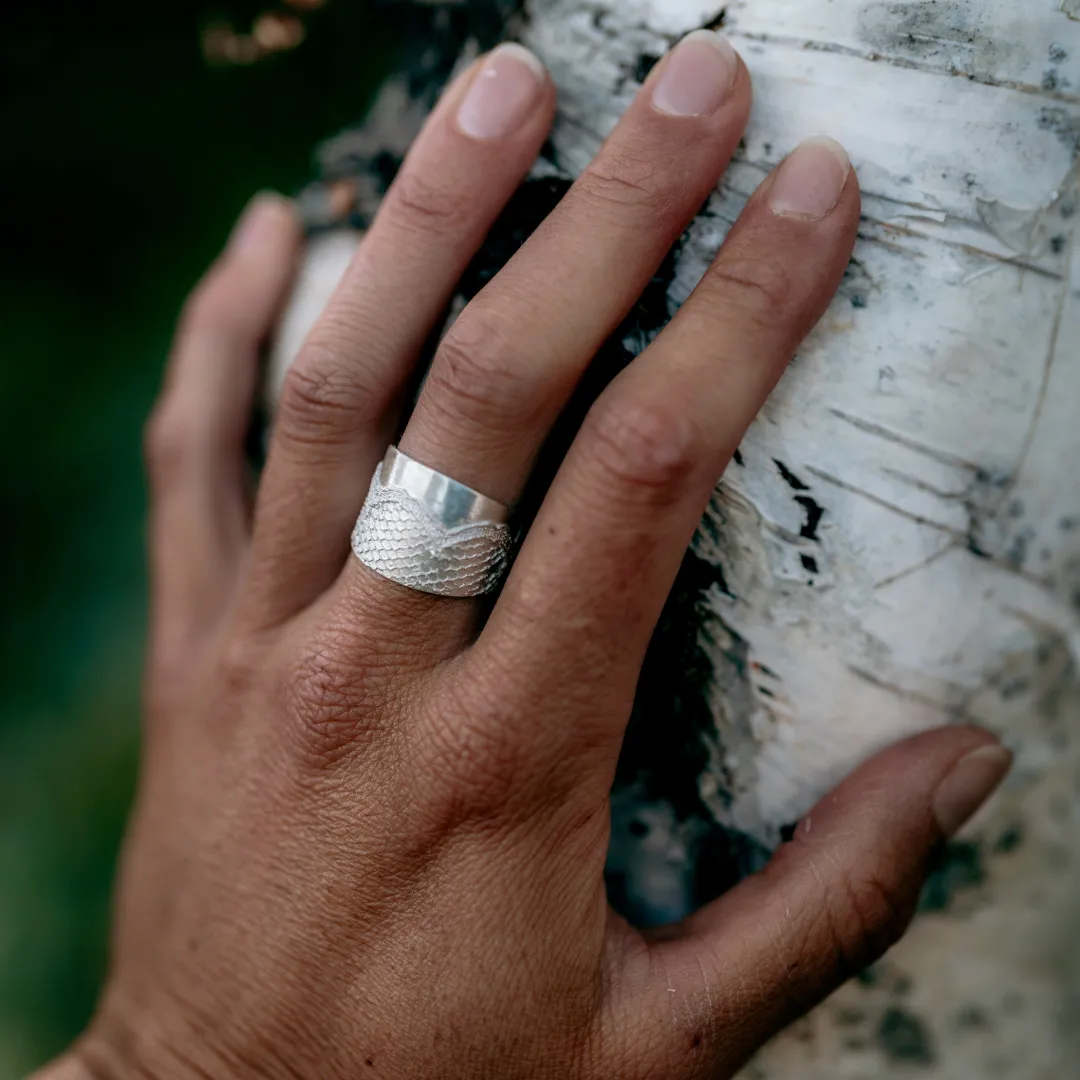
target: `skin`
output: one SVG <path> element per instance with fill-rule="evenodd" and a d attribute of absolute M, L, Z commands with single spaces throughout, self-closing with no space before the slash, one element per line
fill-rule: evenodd
<path fill-rule="evenodd" d="M 766 869 L 681 925 L 646 937 L 608 908 L 602 875 L 609 832 L 608 795 L 645 648 L 704 505 L 747 427 L 832 296 L 848 263 L 859 219 L 858 181 L 849 172 L 834 208 L 818 215 L 777 210 L 775 174 L 753 198 L 701 286 L 664 333 L 597 401 L 564 463 L 489 620 L 480 628 L 477 603 L 414 594 L 374 574 L 348 555 L 348 538 L 375 466 L 397 428 L 411 371 L 468 261 L 539 150 L 554 112 L 550 82 L 510 135 L 478 140 L 454 120 L 479 64 L 449 90 L 405 164 L 344 283 L 288 375 L 267 466 L 252 509 L 241 452 L 262 344 L 288 291 L 302 235 L 285 200 L 258 200 L 184 312 L 161 401 L 148 428 L 154 594 L 141 787 L 120 872 L 111 969 L 96 1017 L 77 1045 L 38 1080 L 446 1078 L 728 1078 L 769 1037 L 883 952 L 906 928 L 935 848 L 994 790 L 1009 761 L 990 734 L 968 727 L 930 732 L 874 758 L 819 805 Z M 670 116 L 652 99 L 662 62 L 600 155 L 548 221 L 448 332 L 401 443 L 404 451 L 507 503 L 518 497 L 545 436 L 600 343 L 612 332 L 723 171 L 748 119 L 752 89 L 743 64 L 722 104 L 708 115 Z"/>

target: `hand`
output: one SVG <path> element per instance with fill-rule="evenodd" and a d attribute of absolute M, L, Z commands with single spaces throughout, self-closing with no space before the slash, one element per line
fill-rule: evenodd
<path fill-rule="evenodd" d="M 54 1076 L 185 1080 L 413 1078 L 726 1078 L 773 1033 L 880 954 L 906 927 L 932 850 L 970 815 L 1006 773 L 1010 756 L 986 733 L 962 727 L 924 735 L 875 758 L 815 809 L 766 870 L 676 928 L 644 937 L 608 909 L 603 882 L 610 787 L 645 648 L 703 508 L 744 432 L 841 281 L 859 221 L 858 185 L 840 148 L 820 139 L 802 147 L 756 192 L 706 278 L 666 331 L 597 401 L 562 466 L 489 620 L 480 631 L 476 603 L 415 594 L 374 574 L 349 555 L 349 535 L 376 464 L 395 433 L 414 365 L 470 259 L 539 150 L 553 114 L 553 88 L 533 59 L 514 47 L 484 58 L 448 91 L 410 155 L 345 280 L 287 378 L 252 523 L 247 508 L 242 443 L 256 380 L 258 347 L 286 293 L 301 236 L 285 201 L 257 200 L 185 313 L 163 398 L 149 429 L 155 595 L 142 786 L 121 872 L 112 969 L 96 1019 Z M 595 351 L 619 324 L 718 179 L 740 138 L 750 109 L 750 75 L 719 37 L 696 34 L 658 66 L 617 130 L 556 211 L 447 333 L 401 442 L 404 452 L 508 504 L 519 497 L 543 442 Z"/>

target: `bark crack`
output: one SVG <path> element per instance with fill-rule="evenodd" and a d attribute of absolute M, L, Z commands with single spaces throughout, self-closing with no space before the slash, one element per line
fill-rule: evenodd
<path fill-rule="evenodd" d="M 925 694 L 905 688 L 881 678 L 853 664 L 847 664 L 847 670 L 861 680 L 902 700 L 911 701 L 937 710 L 954 720 L 971 720 L 964 704 L 951 705 Z"/>
<path fill-rule="evenodd" d="M 936 244 L 988 260 L 989 262 L 1031 273 L 1049 280 L 1060 282 L 1066 279 L 1063 274 L 1033 262 L 1030 255 L 1003 255 L 972 244 L 938 236 L 932 236 L 910 226 L 883 220 L 864 213 L 861 220 L 899 235 Z M 909 255 L 918 254 L 906 248 L 860 231 L 859 239 L 882 244 Z M 982 229 L 992 235 L 996 235 L 985 223 L 953 216 L 953 221 Z M 882 198 L 867 190 L 868 197 Z M 898 203 L 918 209 L 917 204 Z"/>
<path fill-rule="evenodd" d="M 934 520 L 905 509 L 875 494 L 841 479 L 813 466 L 807 466 L 807 471 L 833 486 L 866 499 L 917 524 L 932 528 L 955 538 L 966 542 L 966 536 L 955 529 Z"/>
<path fill-rule="evenodd" d="M 923 455 L 939 463 L 968 470 L 976 474 L 980 471 L 980 467 L 966 459 L 952 453 L 927 445 L 877 423 L 848 413 L 832 406 L 827 410 L 830 414 L 864 432 Z"/>
<path fill-rule="evenodd" d="M 1011 480 L 1003 492 L 998 503 L 999 508 L 1011 494 L 1015 490 L 1034 443 L 1042 413 L 1047 399 L 1053 371 L 1057 356 L 1060 337 L 1071 288 L 1071 282 L 1066 281 L 1058 299 L 1050 340 L 1044 363 L 1040 389 L 1035 409 L 1016 464 L 1011 473 Z M 1070 236 L 1069 247 L 1070 258 L 1074 239 Z"/>
<path fill-rule="evenodd" d="M 975 512 L 971 511 L 972 526 L 966 534 L 954 528 L 903 508 L 865 489 L 850 483 L 814 466 L 806 465 L 807 471 L 827 483 L 851 494 L 858 496 L 919 525 L 933 529 L 953 538 L 954 542 L 966 548 L 972 556 L 991 564 L 1003 572 L 1045 590 L 1049 587 L 1048 582 L 1002 558 L 982 549 L 973 542 L 972 538 L 977 521 Z M 886 579 L 885 584 L 889 583 L 891 579 Z"/>
<path fill-rule="evenodd" d="M 929 567 L 951 552 L 961 547 L 954 539 L 926 558 L 874 584 L 874 591 L 882 590 Z"/>
<path fill-rule="evenodd" d="M 888 475 L 918 490 L 932 495 L 946 501 L 963 501 L 967 496 L 969 491 L 953 492 L 947 492 L 923 480 L 888 466 L 882 466 L 882 474 Z"/>

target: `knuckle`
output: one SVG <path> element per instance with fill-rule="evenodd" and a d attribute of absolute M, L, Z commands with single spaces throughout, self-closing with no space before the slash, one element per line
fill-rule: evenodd
<path fill-rule="evenodd" d="M 244 635 L 232 634 L 225 640 L 220 653 L 219 669 L 222 684 L 227 694 L 245 695 L 260 680 L 264 659 L 264 650 L 256 645 L 254 640 Z"/>
<path fill-rule="evenodd" d="M 220 317 L 221 306 L 218 299 L 217 278 L 215 271 L 211 271 L 193 290 L 186 300 L 180 316 L 180 327 L 182 332 L 192 331 L 214 322 Z"/>
<path fill-rule="evenodd" d="M 192 666 L 187 650 L 181 651 L 174 649 L 164 650 L 155 647 L 148 658 L 143 696 L 143 706 L 145 714 L 153 723 L 176 712 L 190 696 L 192 688 Z"/>
<path fill-rule="evenodd" d="M 529 376 L 530 365 L 518 357 L 519 348 L 512 344 L 495 321 L 487 316 L 475 313 L 465 315 L 450 331 L 441 344 L 431 368 L 425 393 L 426 404 L 450 415 L 456 425 L 463 419 L 484 430 L 516 428 L 536 411 L 539 396 L 534 377 Z"/>
<path fill-rule="evenodd" d="M 599 469 L 604 480 L 622 490 L 637 490 L 654 496 L 678 491 L 687 476 L 704 454 L 704 448 L 689 418 L 678 414 L 658 402 L 631 395 L 610 393 L 601 398 L 590 411 L 582 432 L 595 467 Z"/>
<path fill-rule="evenodd" d="M 456 233 L 468 224 L 473 214 L 472 200 L 464 193 L 453 191 L 412 170 L 404 170 L 391 185 L 384 202 L 383 213 L 402 225 L 438 235 Z"/>
<path fill-rule="evenodd" d="M 201 711 L 205 709 L 205 694 L 207 687 L 221 688 L 230 696 L 238 687 L 225 676 L 223 653 L 219 654 L 214 644 L 202 634 L 158 632 L 152 635 L 146 666 L 143 690 L 144 713 L 151 722 L 159 723 L 171 717 L 190 715 L 193 701 Z"/>
<path fill-rule="evenodd" d="M 825 906 L 829 941 L 838 967 L 838 977 L 845 980 L 859 973 L 896 943 L 906 930 L 912 914 L 910 905 L 900 903 L 897 898 L 900 894 L 897 884 L 872 872 L 846 877 L 840 892 L 827 896 Z"/>
<path fill-rule="evenodd" d="M 166 401 L 157 407 L 145 426 L 143 439 L 144 455 L 149 475 L 156 485 L 167 485 L 179 477 L 185 470 L 191 454 L 193 440 L 187 418 Z"/>
<path fill-rule="evenodd" d="M 366 394 L 355 370 L 341 361 L 337 350 L 308 344 L 286 375 L 279 400 L 277 426 L 285 437 L 295 442 L 320 444 L 335 443 L 352 436 L 362 422 L 371 395 Z"/>
<path fill-rule="evenodd" d="M 180 318 L 180 338 L 211 337 L 228 340 L 246 338 L 248 334 L 247 319 L 242 302 L 242 291 L 224 265 L 218 265 L 195 288 L 186 302 Z"/>
<path fill-rule="evenodd" d="M 671 209 L 675 202 L 678 185 L 672 183 L 671 164 L 660 161 L 648 153 L 638 153 L 625 148 L 620 151 L 609 151 L 584 171 L 578 182 L 580 191 L 590 203 L 613 207 L 621 211 L 641 209 L 664 215 Z"/>
<path fill-rule="evenodd" d="M 377 671 L 354 659 L 349 643 L 343 640 L 346 631 L 329 629 L 303 643 L 285 664 L 280 665 L 275 695 L 286 702 L 293 741 L 301 767 L 307 771 L 324 772 L 371 743 L 385 717 L 383 685 Z"/>
<path fill-rule="evenodd" d="M 504 819 L 514 798 L 524 787 L 524 754 L 521 741 L 515 734 L 518 724 L 507 701 L 475 691 L 467 695 L 451 691 L 442 695 L 434 712 L 416 728 L 416 769 L 426 788 L 424 800 L 434 817 L 436 831 L 448 832 L 464 824 Z"/>
<path fill-rule="evenodd" d="M 228 636 L 219 642 L 200 637 L 152 646 L 148 660 L 144 690 L 144 708 L 148 717 L 155 719 L 172 715 L 190 714 L 193 701 L 197 701 L 200 712 L 206 712 L 208 699 L 220 703 L 224 714 L 239 712 L 235 707 L 259 683 L 260 655 L 250 641 Z"/>
<path fill-rule="evenodd" d="M 775 325 L 778 315 L 782 315 L 789 309 L 793 293 L 791 273 L 780 259 L 733 250 L 721 256 L 713 265 L 708 274 L 710 288 L 729 296 L 731 304 L 739 309 L 742 314 L 754 322 L 770 326 Z"/>

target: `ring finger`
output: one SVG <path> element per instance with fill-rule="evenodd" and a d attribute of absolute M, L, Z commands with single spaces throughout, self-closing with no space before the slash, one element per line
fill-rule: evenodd
<path fill-rule="evenodd" d="M 745 128 L 751 101 L 750 76 L 725 37 L 703 30 L 684 39 L 655 70 L 602 151 L 539 230 L 459 318 L 442 343 L 400 446 L 407 455 L 505 504 L 518 499 L 541 446 L 593 356 L 624 319 L 671 248 L 717 182 Z M 356 562 L 348 570 L 349 586 L 367 604 L 373 580 Z"/>
<path fill-rule="evenodd" d="M 534 160 L 550 127 L 555 92 L 539 61 L 519 46 L 506 44 L 476 65 L 449 89 L 408 156 L 338 290 L 286 377 L 276 418 L 274 438 L 259 492 L 245 620 L 256 627 L 282 623 L 318 597 L 340 572 L 352 526 L 378 458 L 393 436 L 404 392 L 422 348 L 443 316 L 454 289 L 499 213 Z"/>

